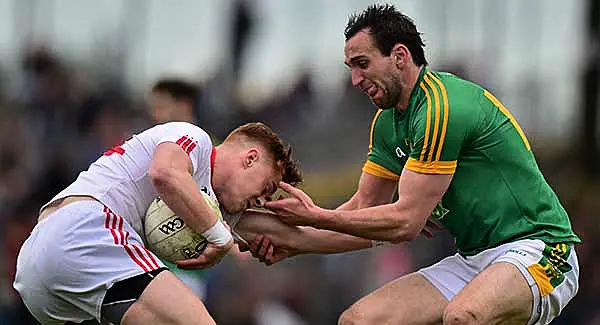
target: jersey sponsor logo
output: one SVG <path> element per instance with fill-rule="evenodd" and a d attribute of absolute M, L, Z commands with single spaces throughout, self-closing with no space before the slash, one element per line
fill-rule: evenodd
<path fill-rule="evenodd" d="M 168 235 L 179 230 L 183 228 L 184 224 L 183 220 L 179 217 L 177 217 L 173 219 L 165 222 L 159 226 L 159 230 L 166 235 Z"/>
<path fill-rule="evenodd" d="M 522 251 L 517 249 L 512 248 L 510 249 L 506 252 L 506 254 L 511 253 L 517 254 L 524 257 L 528 254 Z"/>
<path fill-rule="evenodd" d="M 189 155 L 193 149 L 197 146 L 197 141 L 196 141 L 192 138 L 186 135 L 179 138 L 176 142 L 177 146 L 178 145 Z"/>
<path fill-rule="evenodd" d="M 448 209 L 444 208 L 441 202 L 439 202 L 437 206 L 434 209 L 431 214 L 431 218 L 435 219 L 436 220 L 440 220 L 446 216 L 449 211 Z"/>

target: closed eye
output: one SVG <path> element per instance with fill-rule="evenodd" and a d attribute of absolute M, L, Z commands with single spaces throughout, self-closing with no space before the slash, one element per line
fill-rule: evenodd
<path fill-rule="evenodd" d="M 365 69 L 368 68 L 368 61 L 362 60 L 360 61 L 355 65 L 361 69 Z"/>

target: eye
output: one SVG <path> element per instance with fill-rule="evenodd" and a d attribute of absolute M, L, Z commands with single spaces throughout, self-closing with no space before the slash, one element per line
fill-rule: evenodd
<path fill-rule="evenodd" d="M 366 60 L 361 60 L 357 62 L 357 67 L 361 68 L 359 69 L 364 69 L 368 68 L 368 63 L 370 63 Z"/>

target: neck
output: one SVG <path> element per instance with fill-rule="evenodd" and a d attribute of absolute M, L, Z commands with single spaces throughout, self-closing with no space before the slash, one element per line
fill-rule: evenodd
<path fill-rule="evenodd" d="M 400 100 L 396 107 L 399 111 L 403 111 L 409 106 L 410 97 L 418 79 L 420 73 L 424 66 L 409 65 L 406 69 L 405 73 L 402 74 L 401 85 L 402 92 Z"/>
<path fill-rule="evenodd" d="M 221 185 L 226 183 L 227 179 L 226 175 L 228 175 L 227 169 L 228 163 L 227 164 L 229 154 L 227 148 L 222 144 L 215 147 L 215 158 L 214 165 L 211 176 L 211 184 L 215 193 L 220 193 Z"/>

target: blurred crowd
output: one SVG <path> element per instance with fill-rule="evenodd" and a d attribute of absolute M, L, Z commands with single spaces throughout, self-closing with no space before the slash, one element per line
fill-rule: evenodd
<path fill-rule="evenodd" d="M 114 70 L 100 64 L 83 65 L 70 61 L 43 47 L 34 47 L 24 53 L 20 59 L 18 77 L 0 79 L 0 247 L 0 325 L 35 324 L 12 287 L 17 254 L 21 244 L 35 225 L 39 208 L 73 180 L 76 176 L 105 151 L 135 133 L 157 123 L 175 119 L 193 121 L 210 133 L 216 143 L 239 124 L 252 121 L 264 121 L 292 145 L 294 153 L 304 171 L 306 181 L 303 187 L 321 205 L 334 208 L 353 194 L 367 150 L 370 122 L 375 111 L 368 99 L 352 88 L 349 80 L 338 96 L 318 96 L 309 73 L 300 73 L 291 89 L 253 107 L 238 97 L 234 82 L 239 63 L 234 62 L 204 81 L 182 80 L 176 76 L 153 81 L 153 86 L 142 94 L 133 93 Z M 267 325 L 334 324 L 341 312 L 360 297 L 389 280 L 431 264 L 454 251 L 452 238 L 444 230 L 431 239 L 421 238 L 412 243 L 336 255 L 295 257 L 268 268 L 249 257 L 231 256 L 203 275 L 201 295 L 218 324 Z M 581 271 L 580 293 L 553 324 L 600 325 L 600 260 L 593 256 L 600 247 L 600 224 L 597 217 L 600 212 L 600 181 L 584 173 L 574 152 L 557 152 L 551 148 L 536 147 L 533 141 L 540 167 L 570 214 L 575 230 L 585 242 L 577 247 Z M 451 69 L 464 77 L 469 77 L 467 70 Z"/>
<path fill-rule="evenodd" d="M 366 151 L 369 125 L 373 112 L 367 99 L 348 85 L 343 95 L 328 108 L 315 95 L 308 76 L 301 76 L 293 89 L 259 108 L 249 109 L 234 98 L 216 98 L 209 89 L 226 85 L 222 77 L 200 84 L 174 79 L 160 80 L 140 98 L 134 98 L 115 79 L 97 80 L 86 78 L 84 83 L 77 79 L 76 68 L 42 47 L 25 53 L 21 62 L 21 76 L 16 83 L 4 84 L 0 108 L 0 224 L 2 243 L 0 314 L 0 324 L 29 324 L 34 323 L 11 286 L 18 249 L 36 222 L 38 209 L 105 151 L 130 135 L 158 122 L 175 119 L 195 122 L 212 134 L 216 143 L 238 124 L 249 121 L 265 121 L 294 146 L 294 151 L 306 173 L 306 190 L 322 205 L 334 207 L 349 197 L 354 189 Z M 219 324 L 334 324 L 340 313 L 362 295 L 392 279 L 434 262 L 453 251 L 453 241 L 447 233 L 441 232 L 433 239 L 419 239 L 416 243 L 329 256 L 299 256 L 269 268 L 249 258 L 231 257 L 204 275 L 203 298 Z M 581 266 L 581 288 L 579 294 L 555 324 L 600 324 L 600 311 L 596 308 L 600 297 L 600 260 L 594 258 L 595 250 L 600 247 L 599 227 L 596 217 L 600 207 L 598 196 L 600 185 L 582 174 L 568 153 L 544 159 L 544 150 L 539 151 L 540 165 L 570 213 L 577 232 L 585 242 L 577 248 Z M 219 105 L 228 105 L 227 112 L 219 111 Z M 327 119 L 314 119 L 327 114 Z"/>

